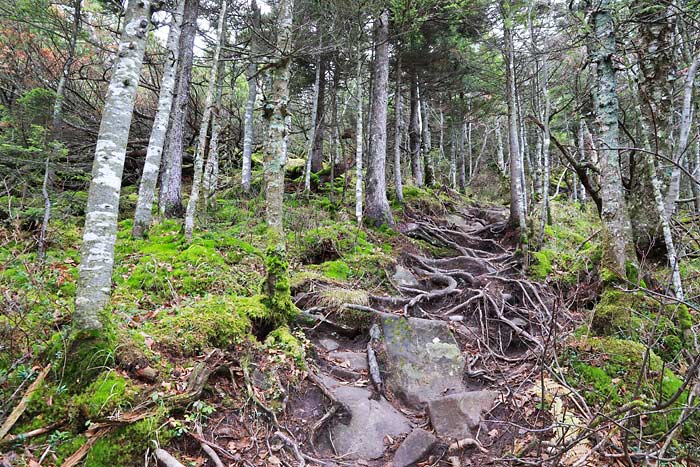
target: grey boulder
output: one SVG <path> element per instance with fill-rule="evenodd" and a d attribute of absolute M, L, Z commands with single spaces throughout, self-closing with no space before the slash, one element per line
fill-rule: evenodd
<path fill-rule="evenodd" d="M 462 379 L 465 362 L 460 350 L 447 324 L 442 321 L 386 315 L 381 318 L 382 335 L 381 344 L 378 354 L 386 387 L 404 401 L 408 405 L 420 409 L 429 401 L 445 394 L 463 390 Z"/>
<path fill-rule="evenodd" d="M 428 403 L 428 411 L 431 422 L 437 434 L 441 438 L 449 440 L 457 440 L 473 436 L 481 420 L 482 413 L 491 409 L 499 392 L 484 390 L 482 391 L 463 392 L 435 399 Z"/>
<path fill-rule="evenodd" d="M 437 438 L 431 433 L 417 427 L 407 436 L 395 453 L 392 464 L 393 467 L 413 467 L 419 462 L 427 457 L 437 442 Z"/>

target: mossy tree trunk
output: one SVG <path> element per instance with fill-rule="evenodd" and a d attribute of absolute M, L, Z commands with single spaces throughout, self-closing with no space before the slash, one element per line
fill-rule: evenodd
<path fill-rule="evenodd" d="M 104 326 L 101 315 L 109 301 L 111 287 L 121 182 L 132 115 L 138 88 L 151 12 L 151 1 L 145 0 L 138 2 L 129 2 L 127 8 L 116 61 L 108 89 L 97 140 L 87 204 L 73 322 L 74 329 L 79 332 L 100 332 Z"/>
<path fill-rule="evenodd" d="M 636 257 L 631 240 L 631 227 L 623 192 L 622 178 L 620 166 L 619 141 L 619 107 L 613 58 L 616 51 L 614 28 L 610 0 L 601 0 L 597 5 L 591 16 L 591 25 L 595 38 L 591 56 L 596 65 L 596 81 L 593 94 L 597 131 L 599 141 L 598 150 L 600 161 L 600 178 L 602 205 L 601 217 L 603 222 L 605 237 L 603 242 L 604 252 L 604 268 L 621 277 L 627 277 L 627 264 L 634 265 L 636 270 Z"/>
<path fill-rule="evenodd" d="M 287 157 L 287 133 L 289 88 L 292 38 L 293 0 L 279 0 L 277 4 L 277 43 L 275 55 L 271 64 L 271 87 L 264 105 L 264 116 L 268 122 L 267 145 L 264 156 L 264 178 L 266 197 L 266 219 L 270 236 L 266 256 L 266 279 L 263 284 L 263 293 L 266 297 L 266 305 L 270 308 L 272 325 L 279 325 L 292 316 L 296 310 L 291 298 L 283 223 L 283 205 L 285 170 Z"/>
<path fill-rule="evenodd" d="M 132 234 L 135 238 L 142 238 L 147 232 L 152 220 L 152 212 L 155 193 L 170 116 L 173 105 L 175 84 L 179 59 L 179 41 L 185 0 L 177 0 L 170 24 L 166 48 L 167 54 L 161 84 L 157 109 L 150 136 L 143 170 L 140 182 L 136 208 L 135 210 Z"/>

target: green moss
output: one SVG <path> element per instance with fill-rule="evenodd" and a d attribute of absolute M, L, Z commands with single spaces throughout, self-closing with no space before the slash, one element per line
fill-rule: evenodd
<path fill-rule="evenodd" d="M 262 301 L 268 310 L 268 314 L 257 319 L 261 319 L 274 328 L 281 326 L 291 321 L 298 313 L 298 309 L 292 300 L 288 267 L 288 263 L 286 257 L 286 249 L 283 243 L 273 238 L 265 253 L 266 278 L 261 287 L 263 297 Z"/>
<path fill-rule="evenodd" d="M 117 428 L 106 436 L 95 443 L 86 456 L 85 464 L 94 467 L 131 467 L 135 465 L 140 465 L 143 461 L 143 455 L 148 447 L 151 440 L 158 440 L 161 445 L 166 444 L 173 435 L 167 431 L 159 431 L 162 421 L 161 417 L 156 416 L 147 418 L 132 424 Z"/>
<path fill-rule="evenodd" d="M 195 301 L 160 320 L 152 329 L 153 337 L 159 342 L 175 352 L 185 355 L 192 355 L 208 347 L 226 348 L 242 340 L 251 332 L 251 318 L 264 317 L 269 313 L 260 296 L 242 297 L 227 295 L 211 295 Z"/>
<path fill-rule="evenodd" d="M 294 360 L 296 364 L 301 367 L 305 367 L 305 347 L 300 339 L 303 339 L 303 333 L 298 337 L 291 332 L 287 326 L 280 326 L 271 332 L 266 338 L 265 343 L 268 347 L 275 348 L 282 350 Z"/>
<path fill-rule="evenodd" d="M 85 444 L 87 440 L 86 436 L 82 435 L 72 436 L 68 439 L 62 442 L 57 446 L 55 450 L 55 454 L 57 458 L 55 465 L 62 465 L 64 460 L 69 457 L 81 447 Z"/>
<path fill-rule="evenodd" d="M 630 402 L 635 395 L 651 404 L 668 399 L 679 389 L 683 381 L 666 367 L 660 357 L 650 350 L 645 373 L 641 375 L 642 365 L 647 348 L 638 342 L 608 337 L 589 337 L 577 339 L 570 344 L 564 356 L 573 371 L 570 375 L 570 383 L 577 387 L 589 404 L 605 410 Z M 667 414 L 650 414 L 644 431 L 648 434 L 658 434 L 671 427 L 678 417 L 679 409 L 687 399 L 687 394 L 683 394 Z"/>
<path fill-rule="evenodd" d="M 532 253 L 535 260 L 530 269 L 530 274 L 537 279 L 543 280 L 547 278 L 552 271 L 552 261 L 556 255 L 554 251 L 545 249 Z"/>
<path fill-rule="evenodd" d="M 343 281 L 348 279 L 352 272 L 349 266 L 345 262 L 340 260 L 334 261 L 328 261 L 322 264 L 321 268 L 325 276 L 329 277 L 329 278 L 338 280 Z"/>
<path fill-rule="evenodd" d="M 591 323 L 591 331 L 598 336 L 611 336 L 641 342 L 654 342 L 652 349 L 666 361 L 673 362 L 687 344 L 684 331 L 692 325 L 692 319 L 686 307 L 674 304 L 662 305 L 650 297 L 641 292 L 628 292 L 608 287 L 601 295 L 601 299 L 594 309 L 594 314 Z"/>
<path fill-rule="evenodd" d="M 84 392 L 74 398 L 74 402 L 86 418 L 93 420 L 110 415 L 116 410 L 122 410 L 126 409 L 131 405 L 138 390 L 128 379 L 118 374 L 114 371 L 107 371 L 99 376 L 86 388 Z"/>
<path fill-rule="evenodd" d="M 592 330 L 596 335 L 607 336 L 638 337 L 638 333 L 642 325 L 640 317 L 634 313 L 643 306 L 647 307 L 649 304 L 644 296 L 637 294 L 624 292 L 611 288 L 607 288 L 603 293 L 599 302 L 595 307 L 593 319 L 591 325 Z"/>

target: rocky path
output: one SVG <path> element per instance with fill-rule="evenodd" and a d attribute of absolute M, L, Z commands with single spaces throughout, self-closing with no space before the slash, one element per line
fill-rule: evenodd
<path fill-rule="evenodd" d="M 506 211 L 473 207 L 437 220 L 418 220 L 401 225 L 402 234 L 423 240 L 441 251 L 452 251 L 452 255 L 437 258 L 406 249 L 391 278 L 397 292 L 395 296 L 369 296 L 369 302 L 343 304 L 335 310 L 315 306 L 307 313 L 317 322 L 306 331 L 316 350 L 308 369 L 312 384 L 305 396 L 291 405 L 299 422 L 294 436 L 306 440 L 303 447 L 318 456 L 309 465 L 376 465 L 402 467 L 421 465 L 465 466 L 487 464 L 501 450 L 509 432 L 502 419 L 510 417 L 504 403 L 511 393 L 509 375 L 516 366 L 521 373 L 545 349 L 544 330 L 553 310 L 553 297 L 544 287 L 526 280 L 513 250 L 504 245 Z M 348 313 L 357 318 L 348 323 Z"/>

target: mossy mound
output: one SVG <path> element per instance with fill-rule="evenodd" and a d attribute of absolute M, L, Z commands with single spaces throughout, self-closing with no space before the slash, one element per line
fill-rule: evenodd
<path fill-rule="evenodd" d="M 570 369 L 566 378 L 572 386 L 577 388 L 589 404 L 606 412 L 636 399 L 635 395 L 649 406 L 668 400 L 678 392 L 683 380 L 667 367 L 659 356 L 652 351 L 648 352 L 645 346 L 637 342 L 609 337 L 583 337 L 570 342 L 565 353 L 565 358 Z M 681 395 L 666 412 L 649 414 L 644 425 L 644 433 L 648 435 L 658 435 L 672 428 L 678 419 L 682 407 L 687 401 L 687 392 Z M 646 366 L 642 374 L 642 366 L 646 354 Z"/>
<path fill-rule="evenodd" d="M 110 415 L 117 410 L 122 411 L 127 410 L 134 401 L 139 389 L 129 379 L 119 374 L 115 371 L 111 370 L 102 373 L 80 394 L 73 399 L 73 403 L 80 411 L 83 416 L 89 420 L 93 420 Z"/>
<path fill-rule="evenodd" d="M 692 318 L 686 306 L 681 304 L 662 304 L 641 292 L 629 292 L 610 288 L 606 288 L 595 308 L 591 323 L 591 332 L 597 336 L 608 336 L 631 340 L 637 342 L 654 342 L 652 349 L 666 361 L 672 362 L 686 345 L 686 332 L 692 325 Z"/>
<path fill-rule="evenodd" d="M 530 275 L 539 280 L 550 279 L 566 284 L 571 285 L 584 281 L 586 275 L 595 270 L 599 263 L 602 255 L 601 240 L 596 233 L 600 227 L 600 221 L 597 217 L 592 206 L 581 207 L 578 203 L 560 202 L 552 199 L 550 206 L 552 217 L 552 225 L 545 225 L 543 241 L 538 250 L 532 253 L 533 260 L 529 270 Z"/>
<path fill-rule="evenodd" d="M 198 232 L 189 243 L 184 238 L 180 224 L 171 220 L 166 220 L 152 228 L 147 239 L 131 239 L 131 220 L 120 222 L 116 253 L 119 266 L 115 272 L 116 289 L 113 295 L 113 302 L 146 307 L 157 306 L 184 296 L 200 296 L 209 293 L 236 293 L 242 295 L 260 280 L 260 252 L 258 248 L 240 239 L 240 230 L 231 228 L 217 235 L 207 232 Z"/>
<path fill-rule="evenodd" d="M 259 295 L 251 297 L 241 297 L 233 295 L 209 295 L 178 309 L 171 315 L 167 315 L 152 326 L 147 327 L 156 341 L 173 353 L 187 356 L 196 354 L 206 348 L 227 348 L 239 342 L 249 336 L 252 328 L 251 319 L 264 319 L 268 314 L 268 309 L 263 302 L 263 297 Z"/>

